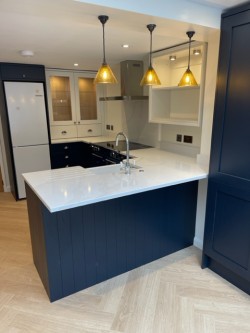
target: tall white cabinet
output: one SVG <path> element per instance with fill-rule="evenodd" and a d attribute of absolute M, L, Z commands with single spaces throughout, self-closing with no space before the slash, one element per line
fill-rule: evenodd
<path fill-rule="evenodd" d="M 46 69 L 46 75 L 47 89 L 49 109 L 51 136 L 52 139 L 74 138 L 78 137 L 95 136 L 101 135 L 102 129 L 100 107 L 98 99 L 98 86 L 94 85 L 95 72 L 76 72 L 64 70 L 54 70 Z"/>

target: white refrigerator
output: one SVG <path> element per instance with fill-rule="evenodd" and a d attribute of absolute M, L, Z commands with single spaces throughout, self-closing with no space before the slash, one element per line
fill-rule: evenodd
<path fill-rule="evenodd" d="M 15 177 L 17 188 L 17 195 L 19 200 L 26 197 L 24 181 L 22 177 L 22 173 L 51 169 L 47 120 L 45 103 L 44 88 L 42 83 L 24 82 L 4 82 L 5 94 L 6 98 L 13 154 L 14 163 Z"/>

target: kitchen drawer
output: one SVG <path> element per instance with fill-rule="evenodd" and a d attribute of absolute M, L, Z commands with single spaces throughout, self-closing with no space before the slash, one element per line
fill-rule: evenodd
<path fill-rule="evenodd" d="M 71 156 L 70 155 L 58 154 L 53 154 L 51 158 L 51 167 L 52 169 L 61 168 L 72 166 L 74 166 L 74 163 Z"/>
<path fill-rule="evenodd" d="M 76 138 L 77 136 L 77 129 L 75 125 L 70 125 L 66 126 L 66 125 L 64 126 L 52 126 L 50 127 L 51 133 L 51 139 L 59 139 L 72 138 Z"/>
<path fill-rule="evenodd" d="M 33 65 L 6 63 L 1 63 L 1 76 L 2 80 L 7 80 L 28 81 L 32 81 L 45 82 L 45 70 L 44 66 L 40 65 Z"/>
<path fill-rule="evenodd" d="M 100 136 L 102 131 L 101 130 L 101 124 L 90 124 L 88 125 L 77 125 L 78 138 L 79 137 L 97 136 Z"/>
<path fill-rule="evenodd" d="M 51 152 L 53 153 L 64 154 L 68 154 L 73 151 L 74 151 L 74 145 L 78 143 L 79 142 L 71 142 L 69 143 L 62 143 L 52 144 L 51 147 Z"/>

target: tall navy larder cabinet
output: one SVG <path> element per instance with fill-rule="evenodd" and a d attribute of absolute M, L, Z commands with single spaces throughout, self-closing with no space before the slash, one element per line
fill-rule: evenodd
<path fill-rule="evenodd" d="M 246 292 L 250 294 L 250 41 L 250 1 L 243 5 L 230 9 L 222 14 L 219 62 L 212 140 L 209 178 L 203 254 L 203 267 L 209 267 L 232 283 Z"/>

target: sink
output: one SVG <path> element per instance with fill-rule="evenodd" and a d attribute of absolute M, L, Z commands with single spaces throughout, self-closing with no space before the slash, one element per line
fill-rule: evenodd
<path fill-rule="evenodd" d="M 105 166 L 91 168 L 87 169 L 89 170 L 91 174 L 95 174 L 97 175 L 101 174 L 114 173 L 119 173 L 124 174 L 125 172 L 125 170 L 121 168 L 121 165 L 119 164 L 114 164 Z M 137 165 L 132 165 L 130 169 L 131 173 L 136 170 L 142 169 L 143 168 Z"/>

